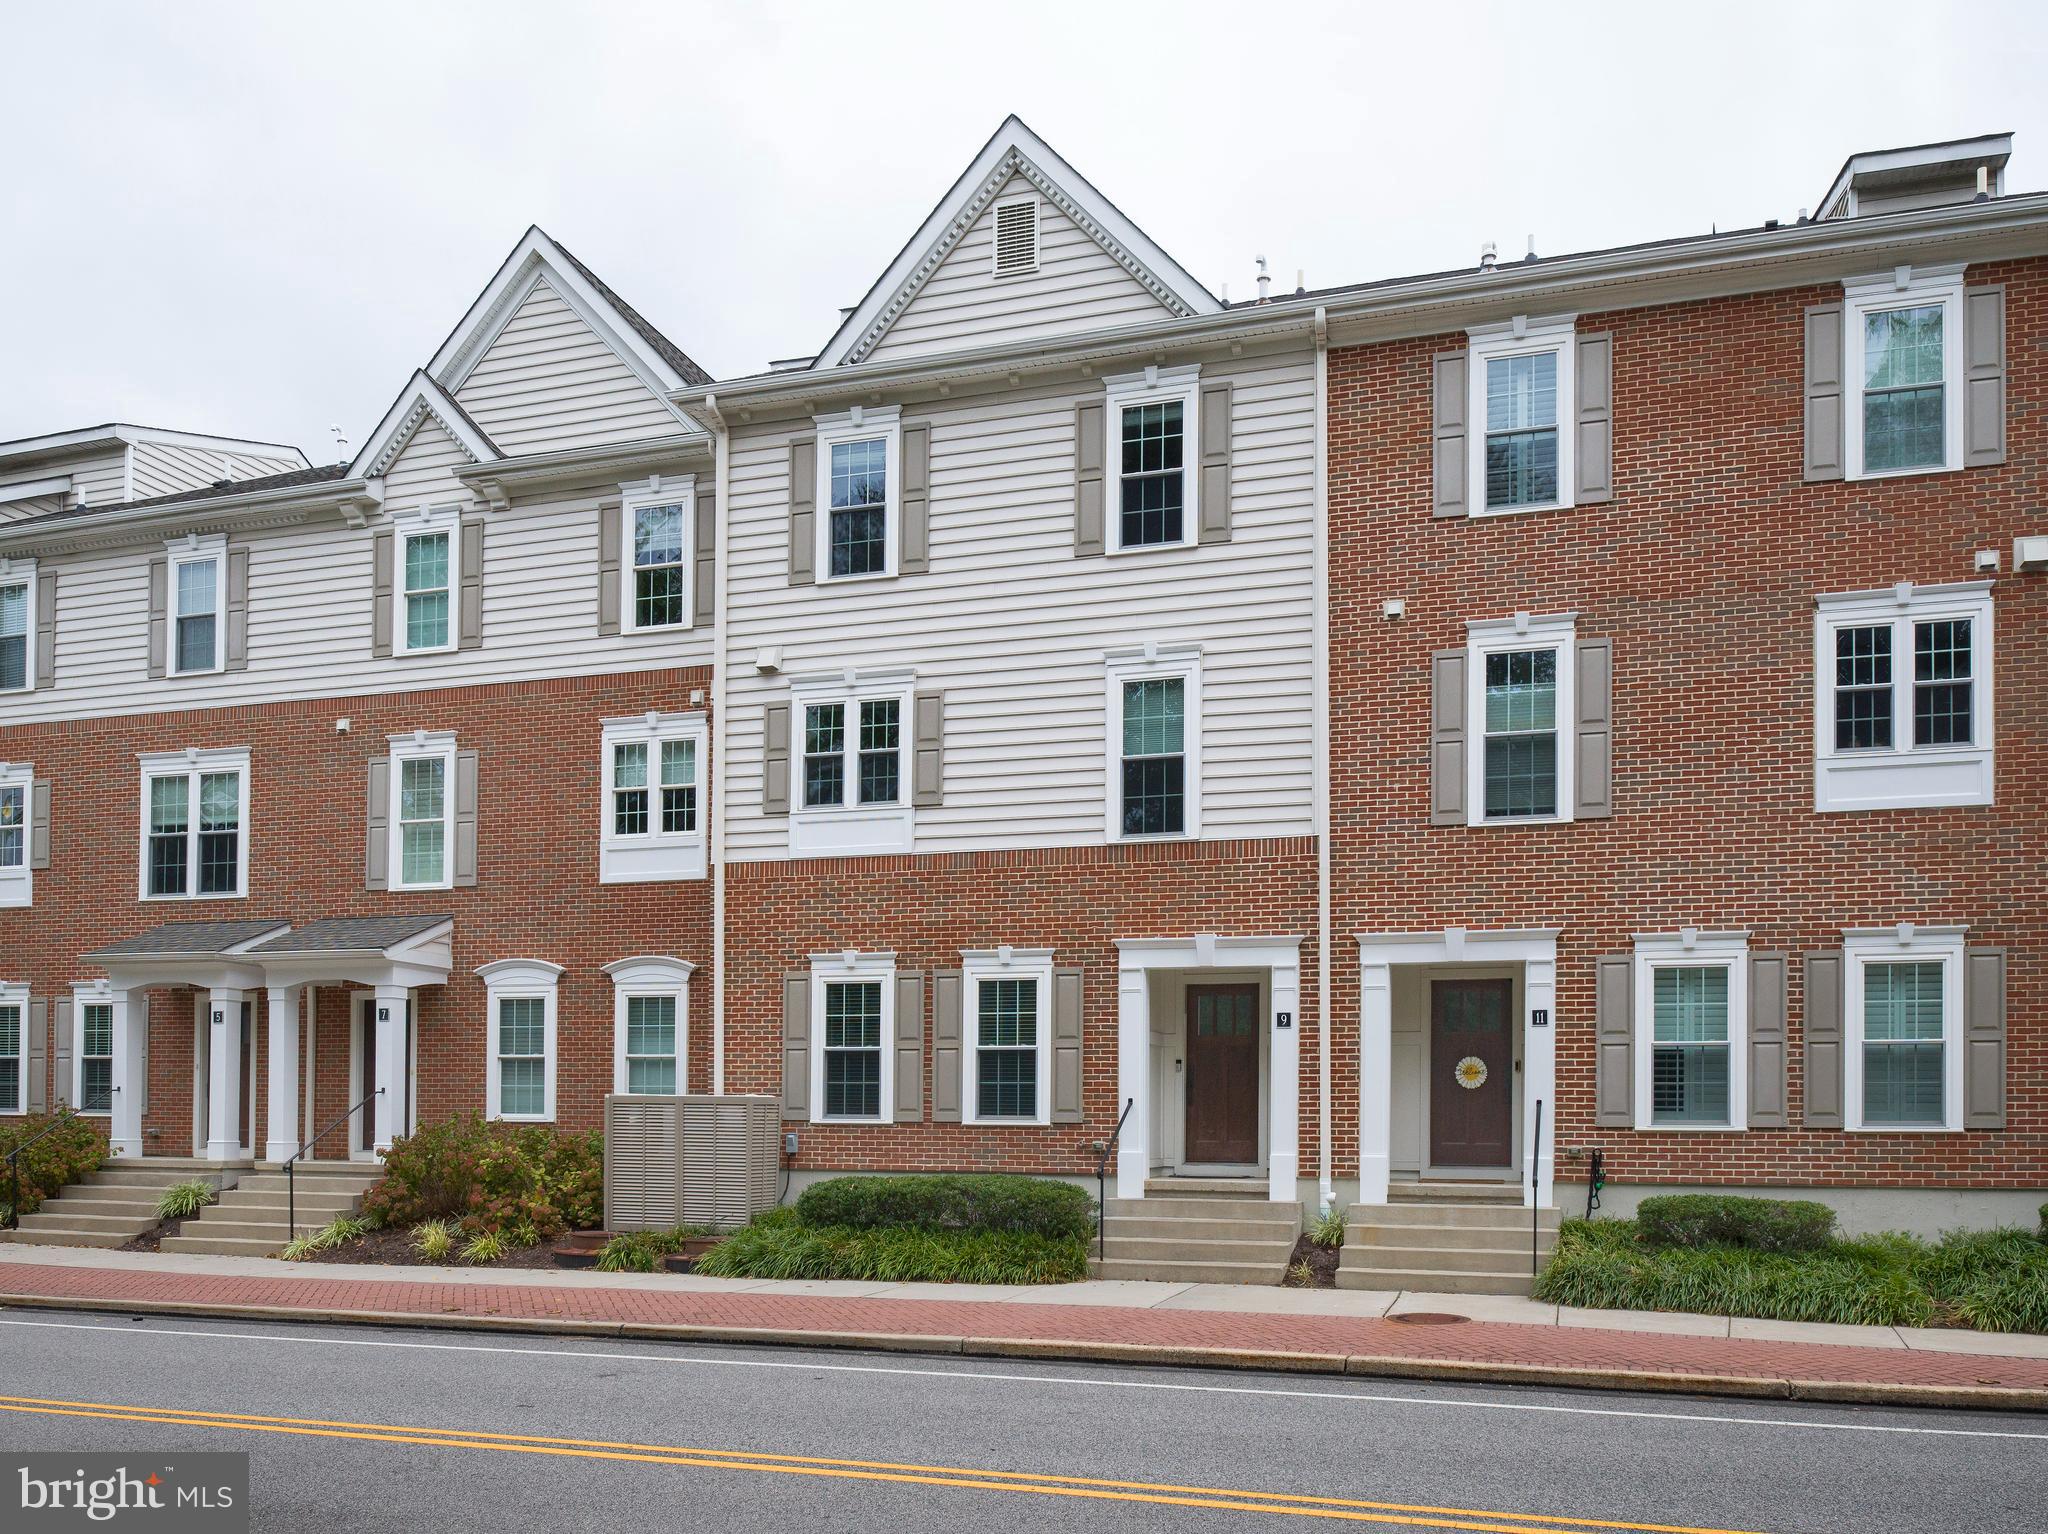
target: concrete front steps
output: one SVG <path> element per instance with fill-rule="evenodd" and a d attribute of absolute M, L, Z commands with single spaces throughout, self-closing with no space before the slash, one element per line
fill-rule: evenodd
<path fill-rule="evenodd" d="M 1268 1202 L 1265 1179 L 1160 1178 L 1147 1180 L 1144 1199 L 1109 1199 L 1105 1209 L 1103 1257 L 1090 1264 L 1097 1278 L 1278 1285 L 1302 1229 L 1299 1204 Z"/>
<path fill-rule="evenodd" d="M 265 1169 L 246 1174 L 219 1201 L 184 1223 L 180 1234 L 163 1238 L 162 1251 L 189 1254 L 267 1256 L 276 1254 L 290 1238 L 287 1179 L 283 1172 Z M 296 1234 L 311 1235 L 339 1217 L 356 1213 L 364 1195 L 382 1176 L 380 1167 L 350 1163 L 300 1162 L 296 1169 Z"/>
<path fill-rule="evenodd" d="M 1555 1243 L 1561 1213 L 1553 1208 L 1533 1212 L 1523 1205 L 1518 1185 L 1439 1183 L 1392 1183 L 1386 1206 L 1353 1206 L 1335 1283 L 1344 1289 L 1529 1296 L 1532 1288 L 1532 1223 L 1534 1258 L 1547 1261 Z"/>
<path fill-rule="evenodd" d="M 47 1199 L 38 1211 L 22 1218 L 18 1231 L 0 1233 L 0 1240 L 27 1245 L 117 1248 L 158 1225 L 157 1200 L 166 1187 L 203 1178 L 218 1187 L 232 1185 L 243 1169 L 197 1159 L 151 1157 L 143 1160 L 118 1160 Z"/>

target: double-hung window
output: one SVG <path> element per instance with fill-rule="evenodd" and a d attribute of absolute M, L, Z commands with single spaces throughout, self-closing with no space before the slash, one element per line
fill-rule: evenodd
<path fill-rule="evenodd" d="M 1533 619 L 1523 614 L 1513 619 L 1468 623 L 1468 735 L 1479 747 L 1469 753 L 1471 823 L 1566 820 L 1572 816 L 1571 786 L 1575 743 L 1571 723 L 1576 705 L 1574 663 L 1575 622 L 1571 617 Z"/>
<path fill-rule="evenodd" d="M 25 883 L 30 873 L 34 790 L 32 765 L 0 763 L 0 906 L 27 904 Z M 11 898 L 15 893 L 11 886 L 19 882 L 24 885 L 21 899 Z"/>
<path fill-rule="evenodd" d="M 799 790 L 792 816 L 793 850 L 824 852 L 910 851 L 912 828 L 907 759 L 912 720 L 912 677 L 908 671 L 893 670 L 796 679 L 792 684 L 792 706 L 799 753 Z"/>
<path fill-rule="evenodd" d="M 1931 273 L 1908 273 L 1904 284 L 1892 276 L 1845 284 L 1844 323 L 1845 377 L 1850 396 L 1846 437 L 1846 473 L 1853 479 L 1960 468 L 1964 395 L 1961 379 L 1963 286 L 1960 270 L 1944 269 Z"/>
<path fill-rule="evenodd" d="M 1989 582 L 1921 587 L 1905 583 L 1893 588 L 1819 598 L 1816 615 L 1816 808 L 1825 811 L 1991 803 L 1992 799 L 1991 602 Z"/>
<path fill-rule="evenodd" d="M 225 630 L 223 603 L 226 586 L 226 551 L 224 539 L 192 539 L 168 545 L 169 623 L 168 645 L 170 674 L 177 675 L 208 673 L 223 669 Z"/>
<path fill-rule="evenodd" d="M 1742 1128 L 1746 1125 L 1747 1079 L 1743 1069 L 1747 1023 L 1747 935 L 1690 931 L 1673 936 L 1640 936 L 1636 943 L 1636 1123 L 1638 1128 Z"/>
<path fill-rule="evenodd" d="M 77 1110 L 82 1113 L 105 1114 L 111 1112 L 113 1089 L 113 1055 L 114 1043 L 113 1004 L 109 1002 L 84 1002 L 77 1005 L 78 1091 Z"/>
<path fill-rule="evenodd" d="M 622 606 L 628 633 L 685 627 L 693 622 L 691 583 L 694 481 L 670 479 L 655 490 L 644 487 L 627 496 L 622 511 L 628 560 L 621 574 L 625 584 Z"/>
<path fill-rule="evenodd" d="M 142 843 L 140 893 L 145 898 L 234 898 L 247 894 L 249 793 L 249 755 L 247 751 L 190 751 L 142 757 Z"/>
<path fill-rule="evenodd" d="M 1848 1034 L 1845 1079 L 1848 1128 L 1874 1130 L 1961 1128 L 1962 1114 L 1961 1043 L 1963 930 L 1907 927 L 1850 932 L 1844 942 L 1849 971 L 1845 1010 Z"/>
<path fill-rule="evenodd" d="M 487 1116 L 496 1119 L 550 1122 L 555 1116 L 556 1039 L 556 1000 L 560 966 L 542 960 L 510 959 L 487 964 L 476 971 L 486 982 L 489 1046 L 487 1090 Z"/>
<path fill-rule="evenodd" d="M 28 1052 L 29 1028 L 27 991 L 25 986 L 0 983 L 0 1115 L 18 1115 L 27 1112 Z"/>
<path fill-rule="evenodd" d="M 1196 368 L 1149 368 L 1145 373 L 1106 379 L 1107 463 L 1112 466 L 1115 486 L 1109 547 L 1114 551 L 1186 546 L 1196 540 L 1198 484 L 1194 447 L 1198 440 L 1199 376 Z"/>
<path fill-rule="evenodd" d="M 34 639 L 37 625 L 35 563 L 0 558 L 0 692 L 31 689 L 43 680 L 35 675 Z"/>
<path fill-rule="evenodd" d="M 700 807 L 700 792 L 707 738 L 705 718 L 701 713 L 650 714 L 603 720 L 602 748 L 607 787 L 601 841 L 601 883 L 640 882 L 704 877 L 705 844 Z"/>
<path fill-rule="evenodd" d="M 393 612 L 393 651 L 398 654 L 434 653 L 455 648 L 456 580 L 460 565 L 461 524 L 456 509 L 438 508 L 398 523 L 395 529 L 397 588 Z"/>
<path fill-rule="evenodd" d="M 1199 652 L 1192 646 L 1152 647 L 1142 650 L 1111 652 L 1108 658 L 1108 833 L 1111 840 L 1189 837 L 1199 834 L 1201 697 Z"/>
<path fill-rule="evenodd" d="M 451 733 L 422 733 L 391 737 L 391 803 L 389 816 L 391 887 L 395 889 L 445 889 L 453 884 L 457 771 L 456 737 Z"/>
<path fill-rule="evenodd" d="M 859 409 L 817 420 L 817 570 L 820 581 L 895 575 L 898 569 L 901 439 L 899 412 L 893 408 Z"/>
<path fill-rule="evenodd" d="M 1477 488 L 1473 509 L 1480 514 L 1556 508 L 1572 504 L 1574 443 L 1570 414 L 1575 396 L 1575 327 L 1570 320 L 1491 327 L 1470 332 L 1468 407 L 1471 419 L 1469 482 Z"/>
<path fill-rule="evenodd" d="M 963 954 L 970 1056 L 965 1090 L 969 1122 L 1049 1123 L 1052 951 L 1003 949 Z"/>
<path fill-rule="evenodd" d="M 812 1110 L 814 1120 L 888 1121 L 893 1111 L 893 1071 L 888 1068 L 894 1033 L 894 954 L 835 954 L 814 957 L 812 975 Z"/>
<path fill-rule="evenodd" d="M 614 1091 L 638 1094 L 671 1095 L 687 1091 L 688 1021 L 688 990 L 692 964 L 667 956 L 639 956 L 605 965 L 614 985 Z"/>

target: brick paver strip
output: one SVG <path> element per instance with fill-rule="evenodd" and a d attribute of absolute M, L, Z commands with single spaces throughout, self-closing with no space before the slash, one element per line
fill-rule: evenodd
<path fill-rule="evenodd" d="M 1379 1319 L 1302 1315 L 1249 1314 L 987 1301 L 859 1298 L 301 1277 L 245 1277 L 8 1263 L 0 1283 L 7 1293 L 41 1298 L 273 1307 L 304 1310 L 810 1332 L 982 1338 L 1385 1357 L 1582 1369 L 1864 1383 L 2048 1389 L 2048 1360 L 1499 1323 L 1420 1326 Z"/>

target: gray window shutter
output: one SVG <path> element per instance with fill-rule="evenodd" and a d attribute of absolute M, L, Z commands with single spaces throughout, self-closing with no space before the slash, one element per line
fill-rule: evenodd
<path fill-rule="evenodd" d="M 1433 516 L 1459 517 L 1468 513 L 1467 465 L 1468 353 L 1462 350 L 1437 354 L 1433 359 Z"/>
<path fill-rule="evenodd" d="M 905 424 L 901 429 L 900 508 L 900 542 L 898 568 L 900 573 L 926 573 L 929 569 L 929 496 L 930 428 L 927 423 Z"/>
<path fill-rule="evenodd" d="M 1105 423 L 1106 401 L 1085 401 L 1076 406 L 1076 451 L 1075 554 L 1080 557 L 1105 554 Z"/>
<path fill-rule="evenodd" d="M 1466 711 L 1467 652 L 1463 648 L 1437 651 L 1432 659 L 1431 755 L 1431 823 L 1435 825 L 1459 825 L 1467 822 Z"/>
<path fill-rule="evenodd" d="M 1577 394 L 1577 429 L 1575 441 L 1575 503 L 1582 504 L 1608 502 L 1612 495 L 1612 333 L 1603 332 L 1578 335 L 1576 347 L 1575 383 Z"/>
<path fill-rule="evenodd" d="M 31 870 L 42 870 L 50 867 L 51 780 L 37 779 L 31 785 L 29 865 Z"/>
<path fill-rule="evenodd" d="M 811 976 L 806 972 L 787 972 L 783 979 L 783 1006 L 781 1112 L 785 1120 L 807 1120 L 810 1116 L 809 1100 L 810 1088 Z"/>
<path fill-rule="evenodd" d="M 1227 381 L 1202 385 L 1199 400 L 1200 422 L 1199 543 L 1229 542 L 1232 535 L 1231 489 L 1233 428 L 1233 385 Z"/>
<path fill-rule="evenodd" d="M 39 571 L 37 579 L 37 626 L 35 660 L 35 685 L 38 690 L 53 686 L 55 678 L 55 646 L 57 623 L 57 579 L 54 572 Z"/>
<path fill-rule="evenodd" d="M 73 1023 L 73 1002 L 59 999 L 54 1005 L 54 1061 L 52 1103 L 71 1104 L 74 1083 L 72 1077 Z"/>
<path fill-rule="evenodd" d="M 458 887 L 471 887 L 477 885 L 478 751 L 459 749 L 456 755 L 453 864 L 452 883 Z"/>
<path fill-rule="evenodd" d="M 26 1106 L 29 1113 L 40 1113 L 48 1110 L 48 1001 L 31 999 L 28 1009 L 27 1023 L 29 1031 L 27 1096 Z"/>
<path fill-rule="evenodd" d="M 784 702 L 767 705 L 764 715 L 763 795 L 762 812 L 768 815 L 788 815 L 791 807 L 791 704 Z"/>
<path fill-rule="evenodd" d="M 1964 1128 L 1969 1129 L 2002 1129 L 2006 1127 L 2007 1032 L 2006 982 L 2006 953 L 2003 949 L 1976 947 L 1965 950 L 1964 1023 Z"/>
<path fill-rule="evenodd" d="M 148 562 L 148 608 L 147 675 L 153 679 L 165 678 L 168 637 L 168 556 L 156 556 Z"/>
<path fill-rule="evenodd" d="M 458 649 L 472 649 L 481 647 L 483 636 L 483 585 L 485 522 L 483 518 L 461 519 Z"/>
<path fill-rule="evenodd" d="M 1787 988 L 1789 960 L 1783 953 L 1756 953 L 1749 956 L 1748 1059 L 1748 1101 L 1747 1124 L 1749 1128 L 1784 1128 L 1789 1126 L 1787 1095 L 1788 1036 L 1787 1027 Z"/>
<path fill-rule="evenodd" d="M 925 1023 L 924 973 L 918 971 L 907 971 L 896 974 L 894 1065 L 895 1073 L 893 1118 L 895 1122 L 917 1123 L 923 1120 L 924 1041 Z"/>
<path fill-rule="evenodd" d="M 384 890 L 389 888 L 389 830 L 391 763 L 390 757 L 379 757 L 369 761 L 366 827 L 366 889 Z"/>
<path fill-rule="evenodd" d="M 801 437 L 791 441 L 789 448 L 789 521 L 788 578 L 791 585 L 815 584 L 816 578 L 816 459 L 817 445 L 815 437 Z"/>
<path fill-rule="evenodd" d="M 247 657 L 250 551 L 247 547 L 231 546 L 226 551 L 227 589 L 225 607 L 224 671 L 247 670 Z"/>
<path fill-rule="evenodd" d="M 1602 957 L 1596 961 L 1596 1101 L 1595 1122 L 1598 1127 L 1628 1129 L 1634 1127 L 1634 956 L 1625 954 Z"/>
<path fill-rule="evenodd" d="M 1059 968 L 1053 973 L 1052 1024 L 1052 1123 L 1079 1123 L 1083 1118 L 1082 1098 L 1083 972 L 1080 968 Z"/>
<path fill-rule="evenodd" d="M 932 1076 L 932 1121 L 956 1123 L 962 1122 L 962 1092 L 964 1061 L 963 1016 L 963 973 L 958 970 L 935 970 L 933 977 L 934 1022 Z"/>
<path fill-rule="evenodd" d="M 2002 463 L 2006 460 L 2006 383 L 2005 288 L 2001 285 L 1967 288 L 1964 295 L 1965 425 L 1964 466 L 1973 467 Z"/>
<path fill-rule="evenodd" d="M 1575 646 L 1576 669 L 1575 819 L 1609 818 L 1612 814 L 1612 639 L 1579 640 Z"/>
<path fill-rule="evenodd" d="M 1804 961 L 1804 1126 L 1810 1128 L 1842 1128 L 1844 1120 L 1844 1052 L 1845 958 L 1841 951 L 1808 952 Z"/>
<path fill-rule="evenodd" d="M 391 528 L 381 528 L 372 533 L 372 652 L 374 657 L 390 657 L 393 652 L 394 552 L 394 534 Z"/>
<path fill-rule="evenodd" d="M 700 476 L 695 490 L 692 528 L 693 540 L 692 578 L 693 582 L 692 625 L 708 625 L 715 619 L 717 607 L 716 530 L 716 491 L 715 482 Z"/>
<path fill-rule="evenodd" d="M 913 805 L 917 807 L 934 807 L 943 804 L 944 723 L 944 693 L 939 691 L 919 691 L 913 697 L 914 754 L 913 767 Z"/>
<path fill-rule="evenodd" d="M 1809 307 L 1804 314 L 1805 342 L 1804 392 L 1805 396 L 1804 477 L 1806 481 L 1840 480 L 1844 475 L 1844 385 L 1843 308 L 1839 303 Z"/>
<path fill-rule="evenodd" d="M 621 631 L 623 544 L 623 501 L 617 498 L 599 502 L 598 615 L 598 632 L 600 636 L 617 636 Z"/>

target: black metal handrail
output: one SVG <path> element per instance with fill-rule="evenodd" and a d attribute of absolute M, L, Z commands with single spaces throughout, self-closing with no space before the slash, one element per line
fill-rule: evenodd
<path fill-rule="evenodd" d="M 1131 1098 L 1126 1101 L 1112 1134 L 1103 1144 L 1097 1167 L 1098 1189 L 1098 1260 L 1102 1260 L 1106 1249 L 1106 1167 L 1118 1143 L 1124 1124 L 1133 1108 L 1135 1099 Z"/>
<path fill-rule="evenodd" d="M 350 1118 L 375 1099 L 383 1095 L 385 1090 L 381 1085 L 343 1113 L 332 1120 L 317 1133 L 301 1145 L 282 1165 L 288 1182 L 288 1201 L 287 1242 L 296 1238 L 295 1163 L 304 1157 L 333 1129 Z"/>
<path fill-rule="evenodd" d="M 18 1229 L 20 1201 L 20 1158 L 23 1153 L 64 1124 L 77 1117 L 77 1113 L 66 1107 L 41 1130 L 7 1152 L 6 1160 L 10 1181 L 10 1198 L 6 1225 L 7 1229 Z"/>
<path fill-rule="evenodd" d="M 1590 1221 L 1601 1206 L 1601 1193 L 1604 1187 L 1604 1152 L 1596 1146 L 1590 1152 L 1586 1214 L 1586 1218 Z"/>
<path fill-rule="evenodd" d="M 1540 1266 L 1540 1234 L 1542 1209 L 1540 1203 L 1540 1155 L 1544 1101 L 1538 1098 L 1534 1105 L 1534 1123 L 1530 1161 L 1530 1199 L 1532 1211 L 1532 1277 L 1538 1273 Z"/>

